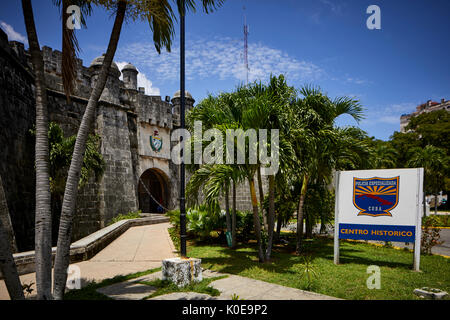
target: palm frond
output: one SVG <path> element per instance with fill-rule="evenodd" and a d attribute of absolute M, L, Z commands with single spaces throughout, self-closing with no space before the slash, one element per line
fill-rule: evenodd
<path fill-rule="evenodd" d="M 70 5 L 77 5 L 80 9 L 80 23 L 82 27 L 86 27 L 86 23 L 85 16 L 90 14 L 92 10 L 91 3 L 85 0 L 53 0 L 53 2 L 61 11 L 62 35 L 62 54 L 61 69 L 63 86 L 66 97 L 68 103 L 70 103 L 70 96 L 73 94 L 74 90 L 77 73 L 77 58 L 80 48 L 76 37 L 75 30 L 67 27 L 67 22 L 70 17 L 70 13 L 67 12 Z"/>
<path fill-rule="evenodd" d="M 339 115 L 346 114 L 350 115 L 352 117 L 358 122 L 363 119 L 364 119 L 364 115 L 363 114 L 364 108 L 363 108 L 358 100 L 348 97 L 338 97 L 333 100 L 333 103 L 335 107 L 336 112 L 335 117 L 338 117 Z"/>

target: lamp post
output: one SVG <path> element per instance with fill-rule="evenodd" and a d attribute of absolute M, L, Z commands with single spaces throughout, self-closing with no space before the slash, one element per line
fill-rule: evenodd
<path fill-rule="evenodd" d="M 182 6 L 180 18 L 180 84 L 181 106 L 180 114 L 181 116 L 181 129 L 185 129 L 185 1 L 181 0 Z M 185 142 L 183 137 L 181 137 L 182 148 L 181 154 L 180 177 L 180 245 L 181 257 L 186 259 L 186 220 L 185 197 L 185 174 L 184 151 L 184 146 Z"/>

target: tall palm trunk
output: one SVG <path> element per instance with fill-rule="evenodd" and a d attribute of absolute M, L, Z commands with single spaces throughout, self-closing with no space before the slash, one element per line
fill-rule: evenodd
<path fill-rule="evenodd" d="M 313 220 L 310 214 L 306 214 L 305 217 L 305 224 L 306 228 L 305 233 L 307 239 L 311 239 L 312 238 Z"/>
<path fill-rule="evenodd" d="M 225 206 L 226 220 L 226 224 L 227 232 L 230 232 L 231 234 L 231 217 L 230 213 L 229 196 L 229 186 L 227 185 L 225 185 Z"/>
<path fill-rule="evenodd" d="M 322 234 L 326 233 L 326 227 L 325 220 L 325 216 L 322 214 L 321 216 L 320 229 L 319 233 Z"/>
<path fill-rule="evenodd" d="M 233 179 L 232 188 L 232 248 L 235 248 L 237 243 L 236 242 L 236 226 L 237 220 L 236 213 L 236 184 L 234 180 Z"/>
<path fill-rule="evenodd" d="M 435 193 L 435 205 L 434 212 L 435 210 L 435 215 L 437 215 L 438 203 L 438 193 Z"/>
<path fill-rule="evenodd" d="M 275 213 L 275 179 L 274 175 L 269 175 L 269 200 L 268 221 L 268 242 L 266 252 L 266 256 L 265 258 L 267 261 L 270 260 L 273 242 L 274 231 Z"/>
<path fill-rule="evenodd" d="M 264 257 L 262 245 L 261 232 L 261 226 L 259 214 L 258 209 L 258 203 L 257 201 L 254 180 L 253 176 L 249 179 L 250 191 L 252 202 L 253 215 L 254 225 L 254 229 L 257 241 L 258 253 L 259 262 L 264 262 Z"/>
<path fill-rule="evenodd" d="M 261 168 L 258 168 L 257 171 L 257 175 L 258 187 L 260 202 L 260 208 L 263 219 L 263 226 L 265 230 L 268 230 L 268 224 L 267 215 L 265 214 L 263 205 L 264 201 L 264 194 L 263 190 L 261 172 Z"/>
<path fill-rule="evenodd" d="M 0 271 L 2 272 L 9 295 L 12 300 L 24 299 L 24 295 L 15 263 L 12 253 L 12 241 L 8 227 L 5 223 L 6 219 L 2 217 L 9 217 L 8 209 L 6 199 L 3 188 L 1 176 L 0 178 Z"/>
<path fill-rule="evenodd" d="M 92 91 L 78 131 L 67 179 L 62 207 L 55 261 L 54 278 L 54 297 L 59 300 L 63 298 L 65 288 L 67 279 L 67 269 L 69 265 L 71 234 L 72 224 L 76 203 L 80 174 L 88 136 L 95 118 L 97 104 L 106 83 L 110 68 L 118 43 L 127 5 L 126 1 L 119 1 L 115 19 L 108 46 L 100 73 L 94 89 Z"/>
<path fill-rule="evenodd" d="M 301 249 L 303 232 L 303 226 L 304 210 L 303 210 L 306 193 L 307 189 L 308 177 L 306 174 L 303 179 L 300 197 L 298 206 L 297 215 L 297 238 L 296 253 L 299 254 L 301 253 Z"/>
<path fill-rule="evenodd" d="M 52 226 L 51 215 L 51 199 L 49 177 L 49 154 L 48 131 L 47 97 L 44 73 L 44 66 L 42 54 L 38 40 L 35 25 L 31 0 L 22 0 L 22 6 L 32 63 L 35 76 L 36 124 L 35 162 L 36 172 L 35 242 L 36 288 L 37 286 L 37 299 L 44 300 L 52 299 L 51 292 L 51 277 L 52 261 L 51 230 Z"/>
<path fill-rule="evenodd" d="M 274 238 L 274 242 L 278 242 L 280 240 L 280 236 L 282 224 L 282 216 L 281 212 L 278 212 L 277 219 L 277 225 L 276 232 Z"/>
<path fill-rule="evenodd" d="M 0 177 L 0 221 L 2 222 L 3 226 L 4 229 L 7 234 L 9 245 L 12 252 L 12 253 L 16 253 L 17 251 L 17 246 L 16 244 L 14 231 L 12 226 L 11 219 L 8 208 L 5 194 L 3 188 L 1 176 Z"/>

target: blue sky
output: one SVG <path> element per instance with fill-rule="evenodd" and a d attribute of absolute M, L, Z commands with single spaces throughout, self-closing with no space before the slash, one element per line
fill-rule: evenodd
<path fill-rule="evenodd" d="M 289 84 L 298 88 L 305 84 L 317 85 L 332 97 L 346 95 L 358 98 L 365 109 L 366 118 L 358 124 L 347 116 L 338 117 L 337 125 L 357 125 L 376 138 L 387 140 L 394 131 L 399 131 L 399 116 L 414 111 L 415 106 L 430 99 L 438 101 L 442 98 L 450 99 L 450 18 L 450 1 L 446 0 L 341 0 L 227 0 L 222 8 L 208 15 L 200 11 L 188 15 L 186 21 L 186 87 L 198 102 L 208 94 L 231 90 L 245 79 L 243 60 L 243 19 L 245 13 L 250 30 L 249 39 L 249 54 L 250 80 L 267 81 L 270 74 L 285 74 Z M 139 85 L 146 87 L 146 93 L 172 96 L 179 87 L 179 39 L 178 26 L 171 53 L 163 52 L 159 56 L 153 46 L 151 31 L 147 23 L 128 21 L 123 28 L 115 60 L 120 66 L 130 61 L 140 70 Z M 87 29 L 78 30 L 77 34 L 82 51 L 79 56 L 87 67 L 96 56 L 105 52 L 114 19 L 103 8 L 95 7 L 93 13 L 87 20 Z M 33 0 L 35 17 L 40 44 L 61 50 L 61 30 L 58 12 L 50 0 Z M 9 35 L 10 40 L 27 41 L 20 1 L 2 1 L 0 13 L 0 25 Z M 369 30 L 366 26 L 367 6 L 377 4 L 381 10 L 381 30 Z"/>

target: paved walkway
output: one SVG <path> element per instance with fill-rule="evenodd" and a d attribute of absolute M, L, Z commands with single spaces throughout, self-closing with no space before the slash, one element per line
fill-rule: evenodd
<path fill-rule="evenodd" d="M 169 223 L 162 223 L 145 226 L 133 227 L 129 229 L 99 253 L 89 260 L 73 264 L 79 267 L 82 279 L 81 283 L 82 287 L 92 280 L 99 281 L 119 275 L 124 275 L 159 267 L 163 259 L 177 256 L 168 232 Z M 208 295 L 195 293 L 174 293 L 153 298 L 160 300 L 189 299 L 196 300 L 210 299 L 231 300 L 232 295 L 238 295 L 240 299 L 252 300 L 300 300 L 335 299 L 335 298 L 261 281 L 229 274 L 226 278 L 214 281 L 210 285 L 221 291 L 220 297 L 212 297 Z M 118 300 L 132 300 L 141 299 L 153 293 L 156 289 L 138 282 L 142 281 L 150 281 L 161 277 L 161 271 L 138 278 L 99 289 L 100 292 Z M 0 300 L 9 299 L 4 282 L 0 280 Z M 28 284 L 35 281 L 35 273 L 21 276 L 22 283 Z M 202 273 L 204 277 L 214 277 L 224 275 L 206 270 Z"/>
<path fill-rule="evenodd" d="M 170 223 L 162 223 L 144 226 L 132 227 L 116 239 L 112 243 L 89 260 L 72 264 L 80 268 L 81 276 L 81 286 L 85 285 L 89 281 L 99 281 L 119 275 L 124 275 L 154 268 L 160 267 L 162 260 L 167 258 L 176 257 L 175 249 L 169 235 L 167 229 Z M 20 276 L 22 284 L 35 283 L 35 273 L 31 273 Z M 0 280 L 0 300 L 8 300 L 9 297 L 3 280 Z M 35 290 L 35 284 L 31 287 Z"/>
<path fill-rule="evenodd" d="M 239 299 L 250 300 L 336 300 L 337 298 L 297 289 L 235 275 L 212 272 L 206 269 L 203 273 L 203 278 L 216 277 L 225 275 L 228 277 L 211 282 L 210 285 L 221 292 L 220 296 L 215 297 L 205 294 L 190 292 L 184 292 L 172 293 L 151 298 L 150 300 L 231 300 L 233 295 L 237 295 Z M 152 281 L 161 278 L 161 271 L 142 277 L 98 289 L 97 291 L 110 297 L 117 300 L 139 300 L 143 299 L 156 291 L 156 288 L 140 283 Z"/>

